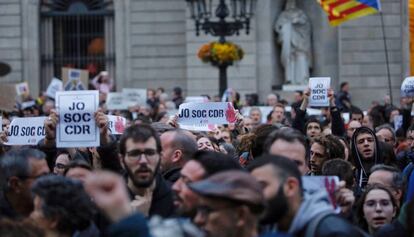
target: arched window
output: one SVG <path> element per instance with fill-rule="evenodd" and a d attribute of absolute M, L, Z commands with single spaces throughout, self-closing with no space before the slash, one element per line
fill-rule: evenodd
<path fill-rule="evenodd" d="M 88 70 L 91 79 L 101 71 L 107 70 L 113 79 L 114 75 L 115 65 L 114 26 L 114 13 L 112 0 L 43 0 L 41 7 L 40 48 L 41 52 L 41 89 L 45 90 L 50 81 L 53 77 L 61 78 L 61 67 L 78 68 Z"/>

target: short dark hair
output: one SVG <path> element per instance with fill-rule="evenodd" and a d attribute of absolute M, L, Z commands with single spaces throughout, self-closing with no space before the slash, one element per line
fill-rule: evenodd
<path fill-rule="evenodd" d="M 342 82 L 340 85 L 340 90 L 341 90 L 350 83 L 346 82 Z"/>
<path fill-rule="evenodd" d="M 31 148 L 21 148 L 17 149 L 13 149 L 4 154 L 4 155 L 0 160 L 0 167 L 1 185 L 3 188 L 3 190 L 6 190 L 8 186 L 6 184 L 10 177 L 16 176 L 17 177 L 26 177 L 30 176 L 31 172 L 31 168 L 29 164 L 29 159 L 44 160 L 46 157 L 45 153 L 39 150 Z"/>
<path fill-rule="evenodd" d="M 133 125 L 127 128 L 122 135 L 120 139 L 120 143 L 119 148 L 121 156 L 125 156 L 126 152 L 126 140 L 131 139 L 135 142 L 143 142 L 143 143 L 147 141 L 152 137 L 155 139 L 157 152 L 161 152 L 162 149 L 160 139 L 157 133 L 150 125 L 145 124 L 142 124 L 138 125 Z"/>
<path fill-rule="evenodd" d="M 302 176 L 298 168 L 296 163 L 289 159 L 283 156 L 275 155 L 265 154 L 252 161 L 247 167 L 248 171 L 252 171 L 257 168 L 267 165 L 272 165 L 272 166 L 275 170 L 279 178 L 284 181 L 285 179 L 289 177 L 293 177 L 297 179 L 299 183 L 300 190 L 301 196 L 303 192 L 302 177 Z"/>
<path fill-rule="evenodd" d="M 178 149 L 182 151 L 184 160 L 190 160 L 194 154 L 196 151 L 197 153 L 198 147 L 196 141 L 191 137 L 187 134 L 186 134 L 184 130 L 178 129 L 170 132 L 174 133 L 174 141 L 171 146 L 175 149 Z"/>
<path fill-rule="evenodd" d="M 216 152 L 210 151 L 206 151 L 200 150 L 195 153 L 193 159 L 191 160 L 194 160 L 198 162 L 204 169 L 206 173 L 204 178 L 216 173 L 223 171 L 232 170 L 242 170 L 242 168 L 238 162 L 231 157 L 231 156 Z"/>
<path fill-rule="evenodd" d="M 27 220 L 21 221 L 15 221 L 5 218 L 4 218 L 0 220 L 0 236 L 5 237 L 22 237 L 20 236 L 29 237 L 44 237 L 45 235 L 44 231 L 33 223 Z"/>
<path fill-rule="evenodd" d="M 317 143 L 322 146 L 324 147 L 325 155 L 326 159 L 324 160 L 330 160 L 335 158 L 339 158 L 344 159 L 345 157 L 345 151 L 344 147 L 338 138 L 333 135 L 323 135 L 321 136 L 315 137 L 312 142 L 313 143 Z"/>
<path fill-rule="evenodd" d="M 290 143 L 298 142 L 302 144 L 304 147 L 306 152 L 306 156 L 305 158 L 307 162 L 309 155 L 309 145 L 304 135 L 299 131 L 295 129 L 287 127 L 283 127 L 271 133 L 266 140 L 264 145 L 264 149 L 265 153 L 269 153 L 271 147 L 274 142 L 278 140 L 282 140 L 287 142 Z"/>
<path fill-rule="evenodd" d="M 404 180 L 402 174 L 398 168 L 391 166 L 383 164 L 376 164 L 378 165 L 374 165 L 370 170 L 370 172 L 371 174 L 376 171 L 386 171 L 392 173 L 393 176 L 392 181 L 392 188 L 394 188 L 404 190 Z"/>
<path fill-rule="evenodd" d="M 94 205 L 89 197 L 84 190 L 81 182 L 61 176 L 48 175 L 41 177 L 34 182 L 32 189 L 33 194 L 41 198 L 42 204 L 42 211 L 46 219 L 53 219 L 58 221 L 56 229 L 62 233 L 72 234 L 77 230 L 82 230 L 89 226 L 94 213 Z"/>
<path fill-rule="evenodd" d="M 364 114 L 362 110 L 360 108 L 353 106 L 352 106 L 350 110 L 350 120 L 352 120 L 352 118 L 353 114 L 357 114 L 362 115 L 362 118 L 364 118 Z"/>
<path fill-rule="evenodd" d="M 305 131 L 306 133 L 309 124 L 312 123 L 317 123 L 319 125 L 321 132 L 322 130 L 322 125 L 319 119 L 315 116 L 310 116 L 306 122 L 305 125 Z"/>
<path fill-rule="evenodd" d="M 69 162 L 66 166 L 64 172 L 64 176 L 66 176 L 66 175 L 70 169 L 78 168 L 82 168 L 87 170 L 92 171 L 92 166 L 91 168 L 90 164 L 85 161 L 80 159 L 76 159 Z"/>
<path fill-rule="evenodd" d="M 350 189 L 351 189 L 354 184 L 354 175 L 351 163 L 345 160 L 338 158 L 330 160 L 329 160 L 324 163 L 322 167 L 322 175 L 327 176 L 338 176 L 340 180 L 344 180 L 346 183 L 346 187 Z"/>

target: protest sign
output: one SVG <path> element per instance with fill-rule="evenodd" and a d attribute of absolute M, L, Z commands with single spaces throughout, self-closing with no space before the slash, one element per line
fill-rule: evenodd
<path fill-rule="evenodd" d="M 336 176 L 302 176 L 303 189 L 304 189 L 305 196 L 307 195 L 311 195 L 324 189 L 327 193 L 329 197 L 330 201 L 334 208 L 336 208 L 335 193 L 338 187 L 339 183 L 339 178 Z"/>
<path fill-rule="evenodd" d="M 327 77 L 317 77 L 313 78 L 309 78 L 309 87 L 311 91 L 310 93 L 309 102 L 309 106 L 322 107 L 328 107 L 329 105 L 328 90 L 330 87 L 330 82 L 331 78 Z"/>
<path fill-rule="evenodd" d="M 63 87 L 65 91 L 80 90 L 86 90 L 88 86 L 89 75 L 89 71 L 85 70 L 77 69 L 66 68 L 62 68 L 62 71 Z"/>
<path fill-rule="evenodd" d="M 44 122 L 47 117 L 41 116 L 43 117 L 14 118 L 11 122 L 8 132 L 7 137 L 8 141 L 5 145 L 36 145 L 40 140 L 44 138 L 45 134 Z"/>
<path fill-rule="evenodd" d="M 57 134 L 56 141 L 57 147 L 95 147 L 100 145 L 100 137 L 99 130 L 95 122 L 94 115 L 95 111 L 97 111 L 99 102 L 99 93 L 96 91 L 60 91 L 56 93 L 56 104 L 58 109 L 59 121 L 57 128 Z"/>
<path fill-rule="evenodd" d="M 126 127 L 126 119 L 120 116 L 118 116 L 108 115 L 108 128 L 111 134 L 117 135 L 122 134 Z"/>
<path fill-rule="evenodd" d="M 36 102 L 33 100 L 29 101 L 28 101 L 21 103 L 20 109 L 21 108 L 23 110 L 27 109 L 36 105 Z"/>
<path fill-rule="evenodd" d="M 236 122 L 236 114 L 232 103 L 228 102 L 208 102 L 204 103 L 185 103 L 180 105 L 178 114 L 178 118 L 177 122 L 181 125 L 197 125 L 197 126 L 213 124 L 225 124 L 232 123 Z"/>
<path fill-rule="evenodd" d="M 192 131 L 200 131 L 209 132 L 214 131 L 217 127 L 217 126 L 213 124 L 209 124 L 193 125 L 187 125 L 181 124 L 180 126 L 180 130 L 181 129 Z"/>
<path fill-rule="evenodd" d="M 19 83 L 15 85 L 16 92 L 18 96 L 28 96 L 30 92 L 29 91 L 29 86 L 27 82 L 21 82 L 23 83 Z"/>
<path fill-rule="evenodd" d="M 401 86 L 401 97 L 414 97 L 414 77 L 409 77 L 405 78 Z"/>
<path fill-rule="evenodd" d="M 125 98 L 123 93 L 115 92 L 111 92 L 107 94 L 107 99 L 106 101 L 107 109 L 112 110 L 127 110 L 129 105 Z"/>
<path fill-rule="evenodd" d="M 15 107 L 16 103 L 17 92 L 16 91 L 15 86 L 14 84 L 10 84 L 2 83 L 0 87 L 0 110 L 7 111 L 13 111 Z"/>
<path fill-rule="evenodd" d="M 48 87 L 46 93 L 47 96 L 54 99 L 57 91 L 62 91 L 63 89 L 63 85 L 62 81 L 56 78 L 53 78 Z"/>
<path fill-rule="evenodd" d="M 146 104 L 147 96 L 147 90 L 145 89 L 127 88 L 123 88 L 122 93 L 123 93 L 125 102 L 129 105 L 128 106 L 144 105 Z"/>
<path fill-rule="evenodd" d="M 394 128 L 396 132 L 400 127 L 401 129 L 403 122 L 403 116 L 401 115 L 396 115 L 393 120 L 394 124 Z"/>
<path fill-rule="evenodd" d="M 198 103 L 209 102 L 209 99 L 207 97 L 203 96 L 189 96 L 185 98 L 184 103 Z"/>

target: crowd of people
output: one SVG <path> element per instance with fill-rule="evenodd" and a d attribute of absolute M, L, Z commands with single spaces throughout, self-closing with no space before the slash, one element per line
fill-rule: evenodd
<path fill-rule="evenodd" d="M 321 115 L 308 116 L 310 90 L 294 92 L 294 100 L 290 103 L 274 94 L 267 95 L 264 105 L 272 107 L 270 114 L 264 114 L 258 105 L 250 102 L 248 117 L 239 112 L 235 123 L 217 126 L 209 132 L 191 131 L 180 128 L 176 116 L 170 116 L 169 111 L 177 109 L 185 100 L 181 88 L 174 88 L 172 99 L 162 88 L 148 89 L 147 104 L 133 106 L 124 111 L 109 111 L 105 104 L 105 91 L 100 94 L 100 109 L 93 114 L 100 133 L 100 147 L 56 148 L 56 130 L 59 120 L 53 99 L 41 95 L 34 105 L 11 112 L 3 112 L 2 117 L 0 172 L 0 236 L 14 237 L 31 236 L 153 236 L 261 237 L 292 236 L 304 237 L 313 236 L 414 236 L 414 125 L 411 114 L 412 98 L 402 98 L 399 108 L 386 99 L 384 103 L 376 102 L 365 112 L 353 105 L 348 84 L 343 82 L 338 93 L 328 90 L 329 107 L 321 109 Z M 6 146 L 10 121 L 15 117 L 27 117 L 47 116 L 44 123 L 46 136 L 35 146 Z M 304 178 L 338 176 L 338 181 L 331 192 L 323 187 L 310 193 L 304 182 Z M 121 135 L 112 135 L 108 129 L 108 114 L 121 115 L 127 119 L 127 127 Z M 244 106 L 237 92 L 229 89 L 225 99 L 233 103 L 235 109 L 242 111 Z M 402 115 L 402 122 L 398 127 L 393 120 Z M 349 121 L 345 122 L 343 112 L 349 113 Z M 209 101 L 222 101 L 216 96 Z"/>

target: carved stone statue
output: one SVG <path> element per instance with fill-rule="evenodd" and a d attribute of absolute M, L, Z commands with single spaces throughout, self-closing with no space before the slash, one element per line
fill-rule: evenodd
<path fill-rule="evenodd" d="M 274 29 L 278 34 L 278 43 L 281 44 L 281 62 L 285 71 L 285 83 L 300 85 L 307 84 L 309 77 L 309 70 L 312 66 L 311 39 L 311 27 L 310 20 L 302 10 L 296 7 L 296 0 L 286 0 L 285 10 L 278 17 L 275 24 Z"/>

